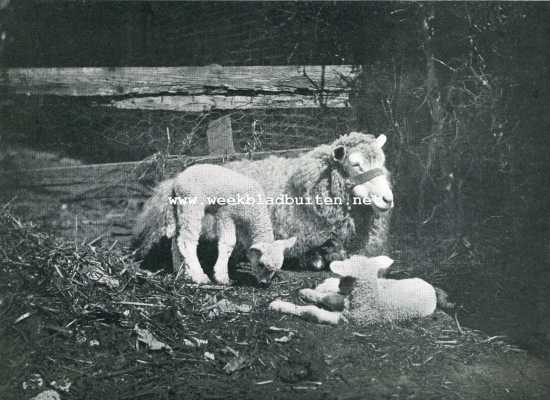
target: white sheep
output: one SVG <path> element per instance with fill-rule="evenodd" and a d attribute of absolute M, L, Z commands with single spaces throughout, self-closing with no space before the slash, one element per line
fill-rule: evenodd
<path fill-rule="evenodd" d="M 390 183 L 389 173 L 385 167 L 385 156 L 382 148 L 387 139 L 385 135 L 377 136 L 355 132 L 337 138 L 332 144 L 321 145 L 297 158 L 272 157 L 255 161 L 238 161 L 226 163 L 226 167 L 235 170 L 256 180 L 262 184 L 268 197 L 276 200 L 286 196 L 294 200 L 294 204 L 276 201 L 269 205 L 275 238 L 297 237 L 297 244 L 287 253 L 287 258 L 295 258 L 301 266 L 306 266 L 306 251 L 320 246 L 328 240 L 335 237 L 342 241 L 346 250 L 354 254 L 379 255 L 385 253 L 390 214 L 394 201 Z M 325 198 L 334 199 L 333 203 L 325 202 Z"/>
<path fill-rule="evenodd" d="M 206 283 L 210 280 L 203 270 L 197 255 L 197 247 L 200 237 L 217 240 L 218 257 L 214 266 L 214 278 L 218 283 L 229 284 L 228 265 L 229 258 L 238 240 L 248 252 L 248 257 L 253 269 L 259 272 L 258 280 L 269 279 L 282 267 L 285 251 L 295 243 L 295 237 L 284 240 L 274 240 L 273 231 L 267 207 L 259 201 L 245 203 L 243 198 L 256 198 L 266 195 L 258 182 L 237 172 L 220 166 L 207 164 L 198 164 L 188 168 L 173 178 L 162 182 L 156 188 L 153 196 L 145 203 L 142 211 L 138 216 L 134 231 L 134 245 L 137 249 L 136 256 L 142 258 L 163 238 L 172 239 L 172 254 L 174 269 L 179 277 L 181 271 L 195 283 Z"/>
<path fill-rule="evenodd" d="M 329 278 L 314 289 L 302 289 L 299 294 L 305 301 L 317 304 L 336 311 L 331 311 L 312 305 L 301 306 L 277 299 L 270 304 L 269 308 L 274 311 L 295 315 L 321 323 L 336 324 L 340 321 L 350 319 L 359 324 L 367 325 L 376 323 L 391 322 L 429 316 L 435 311 L 437 303 L 436 292 L 434 287 L 422 279 L 414 278 L 397 280 L 393 279 L 379 278 L 380 273 L 388 269 L 394 260 L 386 256 L 368 257 L 355 255 L 345 261 L 333 261 L 330 266 L 331 271 L 337 274 L 342 278 Z"/>

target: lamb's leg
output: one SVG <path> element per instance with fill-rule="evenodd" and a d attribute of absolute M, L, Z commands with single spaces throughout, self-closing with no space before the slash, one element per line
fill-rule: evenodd
<path fill-rule="evenodd" d="M 214 266 L 214 277 L 217 282 L 221 284 L 229 284 L 230 282 L 228 271 L 228 262 L 236 243 L 236 228 L 233 220 L 230 215 L 222 210 L 220 210 L 217 215 L 218 221 L 217 220 L 218 252 L 218 257 Z"/>
<path fill-rule="evenodd" d="M 339 292 L 340 278 L 327 278 L 320 284 L 316 286 L 315 291 L 320 292 L 328 292 L 337 293 Z"/>
<path fill-rule="evenodd" d="M 304 301 L 322 306 L 322 307 L 331 311 L 343 311 L 346 305 L 346 296 L 339 292 L 340 290 L 340 286 L 341 278 L 327 278 L 314 289 L 305 288 L 299 291 L 300 296 Z"/>
<path fill-rule="evenodd" d="M 313 305 L 298 306 L 292 303 L 280 300 L 275 300 L 268 305 L 270 310 L 287 314 L 295 315 L 312 322 L 337 325 L 343 318 L 341 312 L 334 312 L 325 310 Z"/>
<path fill-rule="evenodd" d="M 176 281 L 180 276 L 183 269 L 186 277 L 190 278 L 193 282 L 201 284 L 208 283 L 210 280 L 201 267 L 197 254 L 197 249 L 201 228 L 202 219 L 204 212 L 202 208 L 186 206 L 178 216 L 178 225 L 180 229 L 177 239 L 177 247 L 181 256 L 183 257 L 183 266 L 180 264 L 178 269 L 174 266 L 176 273 Z"/>
<path fill-rule="evenodd" d="M 307 302 L 313 303 L 322 306 L 322 307 L 331 311 L 343 311 L 346 306 L 346 297 L 338 292 L 334 292 L 318 291 L 318 289 L 301 289 L 299 292 L 300 297 Z"/>

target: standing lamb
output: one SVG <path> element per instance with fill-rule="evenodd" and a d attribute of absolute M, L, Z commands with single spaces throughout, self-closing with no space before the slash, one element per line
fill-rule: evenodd
<path fill-rule="evenodd" d="M 175 177 L 162 182 L 157 187 L 154 194 L 144 205 L 143 211 L 138 216 L 134 232 L 134 245 L 137 249 L 136 256 L 142 258 L 163 238 L 172 239 L 172 252 L 174 268 L 178 277 L 182 270 L 194 283 L 208 283 L 209 279 L 202 269 L 197 253 L 199 238 L 217 239 L 218 257 L 214 266 L 214 277 L 217 282 L 223 284 L 229 284 L 228 261 L 238 240 L 248 252 L 248 258 L 253 268 L 258 274 L 258 280 L 270 279 L 282 267 L 285 250 L 294 244 L 295 238 L 283 240 L 274 240 L 273 231 L 267 207 L 259 202 L 243 204 L 237 200 L 242 196 L 252 198 L 265 197 L 262 187 L 258 182 L 237 172 L 216 165 L 200 164 L 186 169 Z"/>
<path fill-rule="evenodd" d="M 392 322 L 429 316 L 435 311 L 437 303 L 436 289 L 424 280 L 417 278 L 403 279 L 399 280 L 380 278 L 380 274 L 391 266 L 393 260 L 386 256 L 381 256 L 369 258 L 357 255 L 343 261 L 333 261 L 329 268 L 342 278 L 328 278 L 314 289 L 302 289 L 300 293 L 301 297 L 308 302 L 323 306 L 325 309 L 312 305 L 301 306 L 281 300 L 275 300 L 269 306 L 271 310 L 303 317 L 321 323 L 336 324 L 344 318 L 348 318 L 359 324 L 367 325 L 377 323 Z"/>
<path fill-rule="evenodd" d="M 394 201 L 390 183 L 389 173 L 385 167 L 385 156 L 382 148 L 386 141 L 386 135 L 377 136 L 355 132 L 340 137 L 331 144 L 319 146 L 298 158 L 290 159 L 273 156 L 263 160 L 228 162 L 225 166 L 253 178 L 262 184 L 268 197 L 276 200 L 269 206 L 276 239 L 296 236 L 297 242 L 286 256 L 296 259 L 301 267 L 307 267 L 306 254 L 309 250 L 320 246 L 328 240 L 335 237 L 342 241 L 346 250 L 352 254 L 379 255 L 385 253 L 390 214 Z M 276 201 L 285 195 L 294 200 L 294 204 Z"/>

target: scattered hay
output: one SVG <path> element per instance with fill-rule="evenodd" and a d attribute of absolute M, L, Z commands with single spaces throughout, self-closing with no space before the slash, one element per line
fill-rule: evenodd
<path fill-rule="evenodd" d="M 518 349 L 505 343 L 502 337 L 488 337 L 460 325 L 456 319 L 439 312 L 432 319 L 395 326 L 381 326 L 366 330 L 344 325 L 335 327 L 321 326 L 267 312 L 268 303 L 278 296 L 298 302 L 297 290 L 317 283 L 328 275 L 282 271 L 284 275 L 267 290 L 238 286 L 225 287 L 188 285 L 174 287 L 172 277 L 142 271 L 124 248 L 88 242 L 79 244 L 42 232 L 31 223 L 21 221 L 5 207 L 0 211 L 0 359 L 7 360 L 0 369 L 0 397 L 7 400 L 29 398 L 49 389 L 60 390 L 59 382 L 69 389 L 61 395 L 63 399 L 115 398 L 119 399 L 210 398 L 230 399 L 285 398 L 340 398 L 339 393 L 373 395 L 402 393 L 405 387 L 426 397 L 444 396 L 459 390 L 458 384 L 434 384 L 430 379 L 442 382 L 446 370 L 495 354 L 518 356 Z M 41 387 L 24 390 L 22 384 L 39 375 L 44 382 Z M 396 379 L 402 379 L 402 386 L 395 386 Z"/>
<path fill-rule="evenodd" d="M 77 244 L 40 231 L 31 223 L 21 221 L 5 207 L 0 214 L 0 276 L 3 288 L 0 300 L 0 316 L 6 323 L 0 329 L 0 333 L 24 355 L 15 369 L 19 372 L 8 377 L 14 398 L 18 398 L 23 378 L 36 371 L 48 382 L 67 379 L 72 382 L 71 393 L 78 399 L 85 393 L 90 398 L 133 398 L 148 397 L 167 392 L 185 393 L 187 398 L 200 398 L 206 392 L 234 394 L 237 399 L 246 391 L 246 384 L 234 387 L 219 377 L 226 376 L 229 369 L 234 377 L 240 370 L 270 369 L 275 364 L 258 361 L 258 353 L 272 341 L 263 307 L 269 301 L 270 295 L 248 288 L 187 285 L 175 288 L 170 277 L 141 270 L 122 247 L 95 247 L 95 243 Z M 289 286 L 273 285 L 278 294 L 286 294 Z M 228 349 L 238 345 L 239 351 L 235 354 Z M 233 367 L 234 359 L 247 360 Z M 153 354 L 151 348 L 159 350 Z"/>

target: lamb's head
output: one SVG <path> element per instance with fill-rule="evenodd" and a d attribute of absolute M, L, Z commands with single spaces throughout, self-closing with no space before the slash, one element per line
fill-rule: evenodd
<path fill-rule="evenodd" d="M 272 242 L 261 242 L 255 243 L 250 247 L 247 255 L 253 271 L 255 271 L 257 282 L 262 286 L 268 286 L 276 273 L 281 269 L 283 264 L 285 251 L 293 246 L 296 242 L 296 237 L 292 237 L 288 239 L 276 240 Z"/>
<path fill-rule="evenodd" d="M 331 271 L 341 276 L 339 284 L 339 292 L 345 295 L 350 293 L 354 290 L 359 290 L 359 295 L 353 298 L 352 303 L 357 302 L 356 306 L 368 305 L 372 301 L 376 300 L 379 293 L 379 276 L 389 268 L 394 261 L 386 256 L 368 257 L 355 255 L 343 261 L 333 261 L 330 265 Z M 363 304 L 366 298 L 368 303 Z"/>
<path fill-rule="evenodd" d="M 385 160 L 385 156 L 382 148 L 387 139 L 385 135 L 381 135 L 367 142 L 360 143 L 355 146 L 350 146 L 346 141 L 351 141 L 356 135 L 367 136 L 363 134 L 354 132 L 336 141 L 332 151 L 333 160 L 339 164 L 346 179 L 347 185 L 350 186 L 353 198 L 353 204 L 358 204 L 371 205 L 375 212 L 385 212 L 393 208 L 394 202 L 393 194 L 389 180 L 388 173 L 384 166 Z"/>
<path fill-rule="evenodd" d="M 343 277 L 348 276 L 361 280 L 362 279 L 369 279 L 375 276 L 377 277 L 385 273 L 388 268 L 393 264 L 393 260 L 389 257 L 385 256 L 367 257 L 365 256 L 355 255 L 343 261 L 333 261 L 330 265 L 331 271 Z"/>

